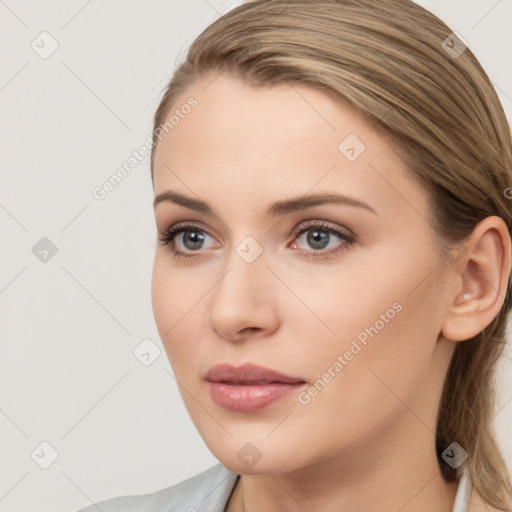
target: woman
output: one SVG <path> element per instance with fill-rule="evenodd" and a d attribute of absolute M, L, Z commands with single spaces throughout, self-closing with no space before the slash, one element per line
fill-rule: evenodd
<path fill-rule="evenodd" d="M 506 343 L 505 328 L 511 306 L 512 146 L 509 125 L 491 82 L 463 40 L 434 15 L 409 0 L 257 1 L 242 4 L 211 25 L 193 42 L 185 62 L 176 70 L 155 114 L 151 166 L 158 237 L 153 270 L 152 297 L 155 320 L 185 404 L 198 432 L 221 463 L 191 479 L 149 495 L 114 498 L 98 504 L 102 511 L 345 511 L 352 510 L 449 511 L 512 510 L 512 486 L 492 428 L 495 392 L 494 369 Z"/>

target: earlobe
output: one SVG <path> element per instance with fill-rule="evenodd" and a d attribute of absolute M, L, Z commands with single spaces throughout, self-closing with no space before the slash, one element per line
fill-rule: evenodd
<path fill-rule="evenodd" d="M 453 299 L 444 321 L 441 334 L 450 341 L 461 341 L 473 338 L 489 325 L 499 312 L 504 302 L 511 269 L 511 238 L 506 225 L 501 217 L 491 216 L 482 220 L 476 227 L 466 243 L 466 250 L 457 267 L 459 284 L 453 295 Z"/>

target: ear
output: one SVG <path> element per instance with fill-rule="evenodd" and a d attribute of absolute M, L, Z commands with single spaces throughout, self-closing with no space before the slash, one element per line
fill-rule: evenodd
<path fill-rule="evenodd" d="M 477 224 L 454 265 L 457 273 L 457 284 L 452 295 L 450 308 L 443 323 L 441 334 L 446 338 L 453 341 L 460 341 L 469 339 L 477 335 L 492 322 L 499 312 L 504 302 L 509 278 L 511 271 L 511 238 L 506 225 L 501 217 L 489 216 Z"/>

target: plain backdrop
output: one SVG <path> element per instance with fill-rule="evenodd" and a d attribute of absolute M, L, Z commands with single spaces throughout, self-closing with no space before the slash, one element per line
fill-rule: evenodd
<path fill-rule="evenodd" d="M 164 87 L 191 41 L 208 25 L 237 3 L 214 0 L 163 1 L 79 0 L 56 1 L 0 0 L 1 59 L 0 78 L 1 162 L 0 215 L 2 229 L 0 259 L 1 352 L 0 453 L 0 512 L 73 512 L 94 502 L 121 495 L 148 493 L 189 478 L 217 462 L 196 431 L 184 407 L 157 332 L 151 308 L 150 281 L 156 234 L 152 211 L 153 193 L 147 156 L 101 201 L 91 191 L 102 184 L 144 143 L 151 132 L 152 117 Z M 512 120 L 512 1 L 481 0 L 467 1 L 426 0 L 421 2 L 463 36 L 490 76 L 508 116 Z M 508 463 L 512 468 L 512 367 L 509 353 L 500 366 L 500 395 L 495 423 Z M 162 350 L 150 366 L 144 366 L 133 351 L 146 338 Z"/>

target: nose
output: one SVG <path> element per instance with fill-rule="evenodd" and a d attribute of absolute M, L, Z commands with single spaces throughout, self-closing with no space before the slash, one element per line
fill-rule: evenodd
<path fill-rule="evenodd" d="M 209 316 L 210 327 L 219 336 L 231 342 L 238 342 L 250 338 L 262 338 L 271 335 L 278 329 L 279 321 L 277 306 L 277 299 L 276 280 L 266 265 L 265 259 L 263 255 L 251 263 L 245 261 L 234 251 L 226 265 L 227 269 L 223 276 L 214 288 L 210 297 Z"/>

